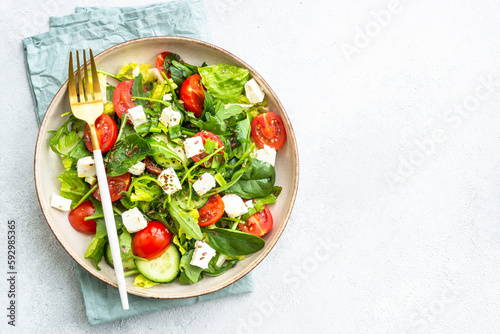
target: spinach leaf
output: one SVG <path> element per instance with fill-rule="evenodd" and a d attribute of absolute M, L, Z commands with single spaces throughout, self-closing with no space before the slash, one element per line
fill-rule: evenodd
<path fill-rule="evenodd" d="M 247 82 L 249 75 L 249 70 L 230 65 L 221 64 L 219 65 L 215 65 L 203 67 L 199 67 L 198 70 L 202 78 L 202 82 L 210 94 L 214 97 L 223 101 L 224 102 L 235 102 L 243 91 L 245 83 Z"/>
<path fill-rule="evenodd" d="M 148 93 L 150 92 L 144 92 L 143 87 L 143 77 L 141 73 L 136 77 L 135 77 L 133 82 L 132 89 L 132 96 L 140 97 L 144 97 L 148 98 L 150 94 Z M 140 105 L 144 107 L 146 106 L 148 102 L 147 100 L 139 99 L 135 99 L 134 101 L 135 105 Z"/>
<path fill-rule="evenodd" d="M 79 159 L 89 155 L 89 153 L 85 146 L 83 139 L 84 130 L 85 126 L 85 122 L 79 120 L 72 116 L 59 128 L 49 142 L 51 149 L 56 153 L 60 154 L 65 168 L 68 169 Z"/>
<path fill-rule="evenodd" d="M 240 144 L 234 151 L 234 155 L 240 159 L 247 150 L 251 144 L 251 138 L 250 140 L 251 130 L 251 126 L 248 116 L 246 118 L 236 123 L 235 132 L 236 138 Z"/>
<path fill-rule="evenodd" d="M 114 146 L 109 156 L 109 160 L 107 164 L 108 174 L 110 176 L 117 176 L 122 175 L 127 172 L 129 168 L 145 158 L 151 150 L 150 144 L 143 138 L 136 134 L 130 134 Z"/>
<path fill-rule="evenodd" d="M 203 274 L 206 274 L 210 276 L 218 276 L 234 266 L 239 260 L 235 259 L 230 261 L 224 266 L 217 267 L 216 263 L 221 255 L 222 254 L 218 254 L 218 255 L 213 257 L 210 261 L 208 267 L 208 268 L 203 270 Z"/>
<path fill-rule="evenodd" d="M 196 73 L 195 72 L 187 66 L 182 64 L 175 60 L 171 61 L 172 66 L 169 67 L 168 70 L 171 74 L 171 78 L 174 82 L 176 85 L 180 87 L 185 80 L 192 75 Z"/>
<path fill-rule="evenodd" d="M 190 264 L 192 257 L 194 253 L 194 250 L 190 250 L 183 255 L 180 261 L 180 265 L 181 274 L 179 280 L 180 284 L 191 284 L 196 283 L 202 278 L 201 273 L 203 269 L 197 266 L 194 266 Z"/>
<path fill-rule="evenodd" d="M 270 164 L 253 158 L 252 164 L 248 170 L 244 172 L 241 178 L 232 186 L 225 190 L 225 193 L 236 194 L 243 198 L 248 199 L 264 197 L 270 194 L 275 182 L 275 168 Z"/>
<path fill-rule="evenodd" d="M 185 234 L 197 240 L 201 240 L 203 237 L 200 228 L 198 224 L 198 217 L 194 217 L 194 211 L 199 212 L 195 209 L 189 212 L 182 209 L 181 205 L 182 203 L 176 200 L 172 200 L 169 205 L 168 209 L 169 213 L 172 217 L 179 225 Z"/>
<path fill-rule="evenodd" d="M 111 85 L 107 84 L 106 89 L 106 97 L 107 101 L 113 101 L 113 97 L 114 93 L 116 87 Z"/>
<path fill-rule="evenodd" d="M 219 253 L 230 256 L 239 256 L 252 254 L 262 249 L 266 242 L 261 238 L 251 234 L 239 231 L 221 228 L 207 229 L 203 228 L 202 230 L 207 236 L 209 245 Z"/>
<path fill-rule="evenodd" d="M 61 182 L 61 190 L 60 192 L 61 196 L 72 200 L 72 208 L 89 190 L 88 183 L 84 182 L 83 178 L 79 178 L 76 169 L 70 169 L 62 172 L 58 178 Z"/>

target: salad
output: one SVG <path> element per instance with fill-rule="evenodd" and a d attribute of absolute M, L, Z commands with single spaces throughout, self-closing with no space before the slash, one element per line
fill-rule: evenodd
<path fill-rule="evenodd" d="M 233 267 L 246 256 L 262 249 L 265 244 L 264 236 L 273 228 L 273 217 L 267 206 L 276 201 L 282 189 L 275 184 L 274 164 L 277 152 L 286 141 L 286 132 L 281 117 L 268 109 L 264 93 L 247 69 L 225 64 L 195 66 L 184 62 L 179 55 L 166 51 L 157 56 L 155 68 L 148 64 L 126 63 L 117 74 L 99 70 L 99 82 L 104 96 L 104 112 L 96 121 L 96 128 L 104 160 L 117 229 L 125 276 L 135 276 L 134 285 L 145 288 L 178 280 L 182 284 L 193 284 L 207 276 L 218 276 Z M 68 219 L 72 227 L 81 233 L 94 235 L 85 254 L 100 271 L 101 259 L 113 267 L 97 182 L 88 125 L 68 112 L 64 116 L 70 116 L 50 139 L 50 146 L 61 158 L 64 169 L 58 178 L 61 183 L 60 195 L 54 194 L 50 202 L 54 208 L 69 212 Z"/>

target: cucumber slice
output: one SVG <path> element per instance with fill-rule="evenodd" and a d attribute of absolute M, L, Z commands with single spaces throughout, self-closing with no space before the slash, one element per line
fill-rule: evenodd
<path fill-rule="evenodd" d="M 107 243 L 106 246 L 106 251 L 104 255 L 105 260 L 113 269 L 114 267 L 111 252 L 109 243 Z M 136 269 L 136 265 L 135 264 L 134 259 L 129 259 L 127 260 L 123 260 L 123 267 L 124 271 L 135 269 Z"/>
<path fill-rule="evenodd" d="M 160 257 L 150 261 L 135 260 L 135 264 L 139 272 L 145 277 L 150 280 L 154 282 L 161 283 L 168 283 L 174 281 L 177 277 L 179 273 L 180 269 L 179 270 L 180 257 L 179 253 L 175 245 L 172 243 L 167 249 Z"/>
<path fill-rule="evenodd" d="M 159 142 L 163 142 L 165 144 L 171 149 L 187 164 L 188 162 L 187 158 L 184 151 L 180 145 L 174 147 L 170 142 L 168 137 L 164 134 L 157 134 L 152 136 L 152 138 Z M 171 167 L 177 170 L 182 168 L 182 163 L 174 158 L 167 158 L 162 154 L 156 154 L 152 155 L 153 159 L 160 165 L 165 168 Z"/>

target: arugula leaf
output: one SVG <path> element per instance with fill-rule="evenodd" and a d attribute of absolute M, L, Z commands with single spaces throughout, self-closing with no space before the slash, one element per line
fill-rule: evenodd
<path fill-rule="evenodd" d="M 76 169 L 69 169 L 71 170 L 66 170 L 61 173 L 58 178 L 61 182 L 61 190 L 60 192 L 61 196 L 72 200 L 72 208 L 89 190 L 88 184 L 81 178 L 79 178 Z"/>
<path fill-rule="evenodd" d="M 143 87 L 143 77 L 141 73 L 136 77 L 135 76 L 133 83 L 131 91 L 132 91 L 132 96 L 149 98 L 150 95 L 148 91 L 144 92 Z M 144 107 L 147 105 L 148 101 L 146 100 L 139 99 L 135 99 L 134 101 L 135 105 L 140 105 Z"/>
<path fill-rule="evenodd" d="M 245 221 L 251 216 L 256 213 L 262 210 L 264 205 L 269 204 L 275 203 L 276 202 L 278 197 L 282 190 L 282 187 L 278 186 L 276 186 L 272 188 L 271 194 L 265 197 L 256 199 L 256 203 L 253 203 L 253 207 L 248 210 L 248 213 L 242 216 L 241 219 Z"/>
<path fill-rule="evenodd" d="M 223 101 L 224 102 L 235 102 L 243 91 L 245 83 L 247 82 L 249 75 L 249 70 L 230 65 L 221 64 L 219 65 L 215 65 L 203 67 L 199 67 L 198 70 L 202 78 L 202 82 L 210 94 L 214 97 Z"/>
<path fill-rule="evenodd" d="M 240 179 L 232 186 L 225 190 L 226 193 L 231 194 L 236 194 L 245 199 L 264 197 L 270 194 L 273 188 L 275 181 L 275 168 L 270 164 L 253 158 L 250 168 L 244 172 Z"/>
<path fill-rule="evenodd" d="M 198 224 L 198 217 L 195 217 L 195 211 L 197 215 L 198 211 L 195 209 L 190 212 L 186 211 L 181 208 L 181 203 L 176 200 L 172 200 L 169 205 L 168 208 L 169 213 L 175 221 L 179 224 L 180 228 L 184 231 L 186 235 L 191 237 L 197 240 L 201 240 L 203 237 L 200 228 Z"/>
<path fill-rule="evenodd" d="M 197 266 L 190 265 L 191 260 L 195 250 L 190 250 L 184 254 L 181 258 L 179 267 L 180 265 L 181 274 L 178 281 L 182 284 L 191 284 L 196 283 L 202 278 L 201 273 L 203 269 Z"/>
<path fill-rule="evenodd" d="M 219 253 L 230 256 L 235 256 L 248 255 L 256 252 L 262 249 L 266 242 L 261 238 L 251 234 L 239 231 L 221 228 L 208 229 L 204 228 L 202 230 L 207 236 L 210 246 Z"/>
<path fill-rule="evenodd" d="M 117 176 L 122 175 L 127 172 L 129 168 L 145 158 L 151 150 L 150 144 L 143 138 L 136 134 L 130 134 L 114 146 L 109 156 L 109 161 L 107 162 L 108 176 Z"/>
<path fill-rule="evenodd" d="M 180 155 L 180 150 L 177 152 L 164 142 L 161 139 L 160 141 L 153 138 L 147 138 L 146 141 L 150 144 L 151 150 L 148 155 L 152 156 L 153 158 L 158 157 L 162 159 L 174 159 L 180 162 L 185 166 L 187 163 L 187 157 Z"/>

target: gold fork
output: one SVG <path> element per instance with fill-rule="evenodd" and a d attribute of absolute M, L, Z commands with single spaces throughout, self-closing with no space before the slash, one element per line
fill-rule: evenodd
<path fill-rule="evenodd" d="M 68 83 L 69 98 L 72 112 L 75 117 L 85 121 L 89 126 L 90 130 L 97 177 L 101 196 L 101 200 L 111 252 L 121 300 L 123 309 L 129 309 L 125 280 L 113 210 L 102 155 L 95 127 L 95 121 L 103 112 L 103 100 L 93 55 L 89 48 L 93 87 L 91 92 L 89 80 L 85 50 L 83 52 L 84 72 L 82 77 L 78 50 L 76 51 L 77 65 L 78 94 L 76 88 L 73 67 L 73 57 L 70 50 L 69 64 Z"/>

